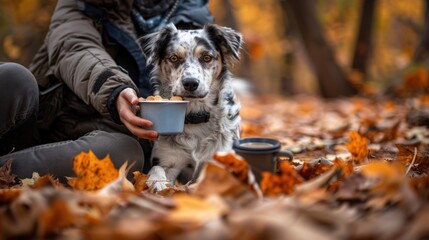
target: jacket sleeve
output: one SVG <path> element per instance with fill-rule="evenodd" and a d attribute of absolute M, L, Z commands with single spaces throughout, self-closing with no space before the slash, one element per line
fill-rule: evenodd
<path fill-rule="evenodd" d="M 75 94 L 87 104 L 93 107 L 105 117 L 116 120 L 111 109 L 109 113 L 109 103 L 111 108 L 115 97 L 112 98 L 112 94 L 118 96 L 118 91 L 128 86 L 131 87 L 138 93 L 138 88 L 128 75 L 122 71 L 109 54 L 105 50 L 102 43 L 102 37 L 96 26 L 95 22 L 80 11 L 76 6 L 76 1 L 59 1 L 51 21 L 49 35 L 46 41 L 48 51 L 51 70 L 57 78 L 62 80 Z"/>

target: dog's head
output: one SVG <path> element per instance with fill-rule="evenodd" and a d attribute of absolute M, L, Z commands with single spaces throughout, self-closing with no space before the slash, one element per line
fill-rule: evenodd
<path fill-rule="evenodd" d="M 153 64 L 152 78 L 155 94 L 159 94 L 164 97 L 181 96 L 186 99 L 200 99 L 204 98 L 215 88 L 219 88 L 226 75 L 229 74 L 228 68 L 236 61 L 239 60 L 239 52 L 242 42 L 242 35 L 229 28 L 223 27 L 212 24 L 206 25 L 203 29 L 195 30 L 177 30 L 173 24 L 169 24 L 158 32 L 149 35 L 141 39 L 143 50 L 147 58 L 149 64 Z"/>

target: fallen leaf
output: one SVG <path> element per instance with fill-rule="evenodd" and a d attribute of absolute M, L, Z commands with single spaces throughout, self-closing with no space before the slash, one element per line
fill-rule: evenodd
<path fill-rule="evenodd" d="M 304 180 L 295 170 L 288 161 L 282 161 L 279 163 L 280 173 L 276 174 L 268 172 L 262 172 L 261 189 L 264 196 L 275 196 L 280 194 L 284 194 L 289 195 L 295 192 L 295 185 L 301 184 Z"/>
<path fill-rule="evenodd" d="M 16 185 L 17 179 L 16 175 L 12 174 L 12 168 L 11 170 L 12 165 L 12 161 L 10 158 L 4 165 L 0 167 L 0 189 L 12 187 L 12 186 Z"/>
<path fill-rule="evenodd" d="M 188 226 L 192 228 L 200 226 L 206 223 L 211 220 L 221 217 L 223 213 L 221 208 L 218 207 L 201 198 L 194 196 L 183 194 L 177 194 L 172 197 L 176 204 L 176 207 L 171 211 L 167 217 L 167 219 L 169 222 L 184 226 Z"/>
<path fill-rule="evenodd" d="M 63 186 L 59 181 L 59 180 L 55 178 L 51 175 L 45 175 L 36 179 L 35 183 L 31 186 L 29 187 L 36 189 L 38 189 L 49 186 L 50 187 L 63 187 Z"/>
<path fill-rule="evenodd" d="M 225 153 L 227 154 L 220 153 L 216 153 L 213 157 L 215 160 L 222 164 L 231 172 L 241 181 L 244 183 L 247 183 L 248 175 L 248 165 L 246 161 L 239 156 L 233 153 Z"/>
<path fill-rule="evenodd" d="M 0 206 L 4 204 L 6 204 L 11 202 L 19 196 L 22 191 L 22 189 L 18 188 L 15 188 L 11 189 L 0 189 Z"/>
<path fill-rule="evenodd" d="M 149 188 L 148 187 L 146 183 L 146 181 L 148 177 L 147 175 L 139 171 L 135 171 L 134 173 L 133 171 L 134 184 L 134 188 L 135 186 L 136 191 L 140 192 L 145 190 Z"/>
<path fill-rule="evenodd" d="M 117 178 L 106 185 L 101 189 L 98 192 L 98 194 L 106 196 L 112 196 L 110 195 L 118 196 L 122 193 L 125 192 L 135 192 L 135 189 L 133 185 L 126 177 L 133 164 L 132 163 L 129 167 L 127 162 L 126 162 L 120 167 L 119 171 L 119 175 Z"/>
<path fill-rule="evenodd" d="M 49 207 L 39 215 L 38 236 L 46 236 L 51 233 L 52 233 L 59 229 L 66 227 L 71 226 L 75 223 L 76 219 L 70 210 L 67 201 L 64 199 L 56 199 L 51 202 Z"/>
<path fill-rule="evenodd" d="M 73 161 L 73 169 L 77 177 L 68 179 L 68 183 L 73 189 L 80 190 L 97 190 L 102 188 L 114 180 L 118 178 L 119 174 L 118 170 L 114 166 L 108 154 L 104 159 L 100 160 L 92 151 L 87 152 L 82 152 L 76 156 Z"/>
<path fill-rule="evenodd" d="M 395 163 L 395 165 L 377 161 L 378 162 L 372 162 L 361 166 L 361 172 L 364 176 L 378 180 L 378 181 L 374 186 L 373 191 L 382 191 L 387 192 L 396 191 L 399 186 L 404 179 L 404 174 L 405 170 Z"/>
<path fill-rule="evenodd" d="M 362 137 L 359 133 L 355 131 L 351 131 L 349 134 L 349 138 L 350 138 L 349 142 L 346 142 L 345 145 L 349 151 L 352 155 L 354 161 L 358 163 L 362 163 L 367 156 L 368 154 L 368 140 L 364 137 Z"/>
<path fill-rule="evenodd" d="M 207 197 L 211 195 L 216 195 L 221 196 L 225 198 L 231 199 L 236 201 L 238 205 L 246 205 L 256 200 L 258 196 L 253 192 L 249 188 L 246 184 L 240 181 L 235 177 L 226 169 L 222 165 L 208 162 L 202 170 L 202 171 L 198 179 L 193 193 L 198 196 Z"/>
<path fill-rule="evenodd" d="M 305 180 L 309 180 L 316 177 L 330 170 L 334 166 L 333 162 L 332 162 L 325 158 L 319 158 L 308 162 L 304 162 L 302 166 L 298 171 L 299 175 L 303 177 Z"/>
<path fill-rule="evenodd" d="M 39 173 L 35 172 L 33 172 L 32 175 L 32 177 L 30 178 L 21 179 L 21 182 L 23 187 L 30 186 L 34 185 L 38 178 L 39 179 L 40 177 Z"/>

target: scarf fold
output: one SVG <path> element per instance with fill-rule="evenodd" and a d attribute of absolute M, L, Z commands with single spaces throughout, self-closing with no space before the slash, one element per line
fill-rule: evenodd
<path fill-rule="evenodd" d="M 181 1 L 182 0 L 150 0 L 152 1 L 144 0 L 135 0 L 133 6 L 131 13 L 132 18 L 140 33 L 144 34 L 151 33 L 157 31 L 162 27 L 167 24 L 172 15 L 177 9 Z"/>

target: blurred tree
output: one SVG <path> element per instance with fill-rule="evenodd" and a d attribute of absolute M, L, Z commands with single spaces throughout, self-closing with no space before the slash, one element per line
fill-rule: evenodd
<path fill-rule="evenodd" d="M 234 75 L 249 82 L 254 86 L 254 90 L 259 93 L 278 94 L 282 89 L 281 72 L 284 66 L 282 59 L 285 49 L 286 50 L 283 30 L 280 26 L 281 22 L 281 11 L 278 0 L 256 0 L 252 1 L 242 0 L 210 0 L 210 9 L 214 16 L 217 24 L 231 27 L 242 33 L 244 38 L 245 43 L 243 47 L 240 63 L 235 67 L 239 68 L 234 70 Z"/>
<path fill-rule="evenodd" d="M 361 3 L 360 18 L 359 27 L 356 40 L 353 59 L 351 68 L 361 74 L 361 79 L 365 80 L 367 72 L 367 64 L 371 48 L 372 37 L 375 7 L 377 0 L 362 0 Z"/>
<path fill-rule="evenodd" d="M 421 62 L 425 60 L 429 57 L 429 0 L 424 0 L 425 7 L 424 8 L 424 28 L 421 32 L 419 41 L 413 55 L 413 61 L 416 62 Z"/>
<path fill-rule="evenodd" d="M 236 15 L 234 11 L 234 7 L 230 0 L 218 0 L 217 4 L 221 5 L 221 10 L 215 9 L 222 12 L 222 15 L 216 15 L 215 22 L 220 25 L 227 26 L 235 30 L 239 31 L 239 24 Z M 240 66 L 237 72 L 237 76 L 247 79 L 252 79 L 250 72 L 247 70 L 251 68 L 251 63 L 248 54 L 241 54 L 240 61 Z M 247 38 L 244 45 L 243 43 L 244 53 L 246 53 L 249 51 L 247 42 L 248 44 Z M 215 6 L 211 6 L 212 10 Z"/>
<path fill-rule="evenodd" d="M 0 30 L 0 61 L 12 61 L 17 62 L 25 66 L 29 64 L 35 54 L 42 43 L 48 28 L 52 12 L 56 4 L 56 0 L 0 0 L 1 29 Z"/>
<path fill-rule="evenodd" d="M 282 3 L 284 9 L 289 9 L 287 12 L 291 13 L 293 21 L 301 35 L 302 40 L 317 77 L 321 95 L 328 98 L 353 95 L 358 92 L 351 82 L 347 79 L 346 75 L 339 66 L 328 43 L 324 37 L 323 30 L 316 16 L 315 5 L 312 0 L 302 0 L 298 1 L 294 0 L 283 0 Z"/>

